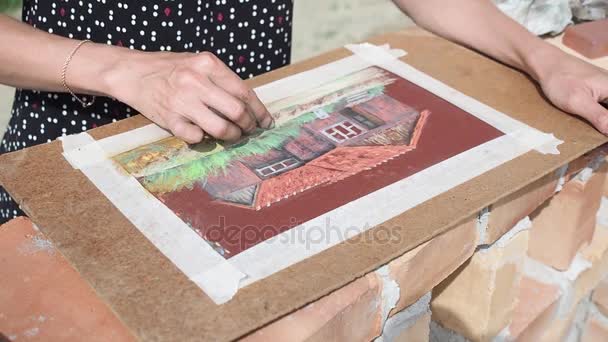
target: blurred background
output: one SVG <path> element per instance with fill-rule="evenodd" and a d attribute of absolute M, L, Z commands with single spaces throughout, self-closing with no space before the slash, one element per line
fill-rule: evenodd
<path fill-rule="evenodd" d="M 361 41 L 371 36 L 404 28 L 412 25 L 412 21 L 400 12 L 390 0 L 294 0 L 294 15 L 292 57 L 293 63 L 349 43 Z M 573 22 L 608 18 L 608 0 L 492 0 L 499 8 L 537 35 L 556 35 L 562 32 L 566 26 Z M 3 133 L 10 115 L 10 110 L 14 89 L 0 85 L 0 137 Z M 20 0 L 0 0 L 0 13 L 4 13 L 20 18 Z"/>
<path fill-rule="evenodd" d="M 398 10 L 390 0 L 306 0 L 304 1 L 295 1 L 292 61 L 295 62 L 352 42 L 363 40 L 367 37 L 385 32 L 392 31 L 411 25 L 411 21 Z M 0 137 L 2 136 L 9 119 L 14 89 L 0 85 Z M 0 11 L 20 18 L 20 0 L 0 0 Z M 314 21 L 309 19 L 314 17 Z"/>

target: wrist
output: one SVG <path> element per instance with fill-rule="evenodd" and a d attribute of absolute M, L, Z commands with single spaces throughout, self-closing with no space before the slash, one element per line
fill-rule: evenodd
<path fill-rule="evenodd" d="M 116 84 L 118 75 L 126 69 L 125 64 L 142 53 L 134 50 L 102 44 L 89 43 L 83 45 L 76 53 L 68 66 L 66 77 L 69 85 L 75 92 L 94 95 L 116 97 L 114 84 Z"/>
<path fill-rule="evenodd" d="M 550 74 L 553 69 L 556 62 L 559 61 L 563 54 L 564 53 L 552 45 L 542 42 L 544 43 L 540 45 L 535 49 L 529 52 L 525 57 L 525 72 L 538 82 L 540 82 Z"/>

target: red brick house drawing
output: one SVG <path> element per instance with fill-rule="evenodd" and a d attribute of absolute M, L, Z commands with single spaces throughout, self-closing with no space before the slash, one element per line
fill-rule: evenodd
<path fill-rule="evenodd" d="M 298 136 L 290 139 L 279 149 L 274 149 L 265 154 L 246 157 L 230 164 L 224 174 L 209 176 L 202 186 L 215 200 L 258 210 L 288 197 L 322 184 L 334 182 L 354 174 L 377 166 L 415 148 L 428 115 L 428 111 L 420 112 L 384 94 L 377 95 L 370 98 L 366 94 L 352 97 L 347 100 L 351 104 L 332 113 L 327 113 L 321 110 L 315 111 L 316 119 L 303 125 Z"/>

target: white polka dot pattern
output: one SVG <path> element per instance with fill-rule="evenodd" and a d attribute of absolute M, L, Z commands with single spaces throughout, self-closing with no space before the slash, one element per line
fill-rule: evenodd
<path fill-rule="evenodd" d="M 163 0 L 131 1 L 89 0 L 24 0 L 22 20 L 41 30 L 78 40 L 88 39 L 98 43 L 103 43 L 146 51 L 195 52 L 209 51 L 215 54 L 242 78 L 249 78 L 285 65 L 290 62 L 292 0 L 210 0 L 169 1 Z M 134 112 L 131 108 L 113 99 L 99 97 L 93 106 L 84 110 L 70 95 L 17 89 L 10 122 L 0 145 L 0 154 L 51 141 L 62 135 L 73 134 L 128 117 Z M 22 213 L 6 192 L 0 186 L 0 224 Z"/>

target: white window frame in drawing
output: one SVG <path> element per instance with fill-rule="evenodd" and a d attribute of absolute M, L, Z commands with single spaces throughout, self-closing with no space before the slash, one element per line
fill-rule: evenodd
<path fill-rule="evenodd" d="M 338 143 L 342 143 L 365 133 L 369 129 L 364 128 L 357 124 L 353 122 L 355 120 L 343 120 L 339 122 L 323 129 L 322 133 L 333 141 Z M 339 140 L 330 133 L 326 131 L 333 129 L 339 126 L 342 127 L 350 133 L 356 134 L 355 136 L 349 137 L 340 132 L 338 133 L 344 136 L 344 140 Z M 350 128 L 343 125 L 347 122 L 357 128 L 362 132 L 357 134 Z"/>
<path fill-rule="evenodd" d="M 259 177 L 267 178 L 272 176 L 278 173 L 295 168 L 301 164 L 296 158 L 290 157 L 277 162 L 260 168 L 256 168 L 256 171 Z M 284 165 L 285 161 L 286 162 L 290 160 L 294 160 L 294 164 L 290 165 Z M 265 169 L 270 169 L 271 173 L 267 174 L 263 174 L 263 170 L 267 170 Z M 280 165 L 284 167 L 283 168 L 275 171 L 275 167 Z"/>

